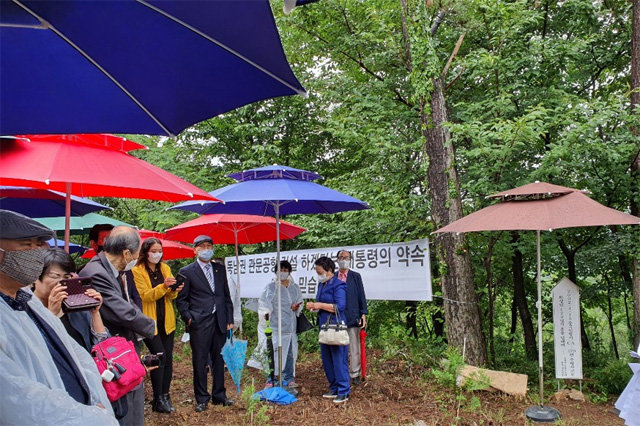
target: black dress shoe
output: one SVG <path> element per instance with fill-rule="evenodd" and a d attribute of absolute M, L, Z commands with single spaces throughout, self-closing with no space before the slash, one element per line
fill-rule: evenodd
<path fill-rule="evenodd" d="M 235 404 L 233 400 L 226 398 L 225 400 L 219 401 L 212 401 L 213 406 L 214 405 L 231 406 Z"/>
<path fill-rule="evenodd" d="M 170 412 L 175 412 L 176 410 L 173 406 L 171 402 L 171 400 L 169 395 L 168 393 L 162 395 L 166 403 L 166 405 Z"/>
<path fill-rule="evenodd" d="M 207 408 L 207 402 L 203 402 L 205 403 L 200 403 L 196 405 L 195 410 L 195 412 L 202 412 L 206 410 Z"/>
<path fill-rule="evenodd" d="M 152 403 L 152 409 L 154 412 L 165 413 L 170 413 L 171 411 L 167 401 L 165 395 L 160 395 L 154 399 Z"/>

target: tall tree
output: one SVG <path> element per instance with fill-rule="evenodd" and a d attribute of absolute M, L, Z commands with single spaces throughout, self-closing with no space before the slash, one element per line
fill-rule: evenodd
<path fill-rule="evenodd" d="M 403 13 L 407 13 L 409 18 L 402 21 L 411 23 L 408 27 L 408 52 L 411 56 L 412 77 L 414 96 L 418 103 L 422 133 L 429 162 L 428 173 L 428 184 L 431 203 L 431 217 L 437 229 L 463 217 L 459 181 L 455 163 L 455 150 L 447 124 L 449 120 L 445 96 L 445 78 L 464 38 L 462 33 L 446 63 L 443 67 L 434 48 L 434 38 L 447 11 L 441 9 L 432 20 L 428 12 L 428 2 L 414 1 L 407 4 L 402 0 Z M 486 344 L 482 330 L 482 321 L 478 304 L 471 260 L 464 234 L 447 233 L 438 235 L 435 242 L 438 258 L 442 271 L 441 275 L 447 337 L 449 344 L 465 349 L 469 363 L 476 365 L 487 364 Z"/>
<path fill-rule="evenodd" d="M 637 113 L 640 109 L 640 0 L 633 0 L 632 18 L 631 57 L 631 111 L 637 118 Z M 634 348 L 640 344 L 640 254 L 638 249 L 633 255 L 633 287 L 634 309 Z M 640 216 L 640 150 L 639 148 L 631 162 L 630 170 L 631 180 L 631 195 L 630 199 L 631 213 L 636 216 Z M 636 137 L 640 137 L 640 129 L 637 124 L 631 129 Z"/>

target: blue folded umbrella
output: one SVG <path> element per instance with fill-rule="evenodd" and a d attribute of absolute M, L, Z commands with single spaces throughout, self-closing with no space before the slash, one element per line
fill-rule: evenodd
<path fill-rule="evenodd" d="M 280 387 L 272 387 L 258 392 L 252 395 L 252 399 L 259 400 L 264 400 L 275 403 L 279 405 L 289 405 L 297 401 L 297 398 L 288 392 L 284 389 Z"/>
<path fill-rule="evenodd" d="M 234 383 L 236 384 L 238 393 L 241 394 L 240 387 L 241 379 L 247 348 L 247 341 L 245 340 L 234 339 L 231 331 L 229 331 L 229 335 L 226 342 L 221 351 L 222 356 Z"/>

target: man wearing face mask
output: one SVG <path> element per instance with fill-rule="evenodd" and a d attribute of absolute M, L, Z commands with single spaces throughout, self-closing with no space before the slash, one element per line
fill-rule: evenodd
<path fill-rule="evenodd" d="M 347 305 L 345 311 L 349 337 L 349 371 L 351 379 L 351 384 L 354 386 L 361 383 L 361 353 L 360 330 L 366 327 L 367 303 L 361 275 L 350 268 L 352 258 L 351 253 L 347 250 L 340 250 L 338 253 L 338 279 L 347 284 Z"/>
<path fill-rule="evenodd" d="M 195 412 L 205 411 L 209 402 L 225 406 L 232 405 L 233 401 L 227 398 L 224 386 L 224 363 L 220 352 L 226 340 L 226 333 L 233 329 L 233 305 L 230 295 L 225 266 L 211 261 L 214 255 L 212 238 L 206 235 L 200 235 L 194 239 L 194 249 L 197 260 L 183 268 L 178 273 L 184 277 L 184 287 L 176 300 L 178 310 L 189 331 L 194 375 L 193 379 L 196 402 Z M 212 359 L 213 385 L 211 395 L 207 390 L 207 366 Z"/>
<path fill-rule="evenodd" d="M 110 224 L 96 224 L 89 230 L 89 242 L 90 246 L 94 251 L 96 255 L 103 251 L 104 242 L 111 232 L 114 226 Z M 132 302 L 142 310 L 142 300 L 136 287 L 134 277 L 132 271 L 124 271 L 124 279 L 127 284 L 127 291 L 131 302 Z"/>
<path fill-rule="evenodd" d="M 140 309 L 131 299 L 124 273 L 131 270 L 137 262 L 140 250 L 140 238 L 136 229 L 126 226 L 118 226 L 113 229 L 105 241 L 103 251 L 94 256 L 78 275 L 82 277 L 92 277 L 92 286 L 103 296 L 103 303 L 100 311 L 104 324 L 110 331 L 112 335 L 118 335 L 138 344 L 138 335 L 144 338 L 153 338 L 155 331 L 155 321 L 144 315 Z M 144 387 L 142 383 L 141 385 L 126 395 L 127 414 L 119 420 L 121 425 L 140 425 L 144 423 Z"/>
<path fill-rule="evenodd" d="M 112 425 L 117 424 L 94 362 L 86 351 L 77 344 L 66 332 L 62 324 L 32 293 L 28 288 L 38 277 L 44 265 L 44 254 L 40 244 L 53 236 L 53 231 L 25 216 L 5 210 L 0 210 L 0 386 L 2 396 L 0 400 L 1 424 L 40 424 L 44 421 L 53 424 L 84 425 L 89 417 L 95 425 Z"/>

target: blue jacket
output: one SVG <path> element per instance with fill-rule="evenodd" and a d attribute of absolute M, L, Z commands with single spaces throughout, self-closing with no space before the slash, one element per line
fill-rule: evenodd
<path fill-rule="evenodd" d="M 365 293 L 361 276 L 359 273 L 352 270 L 348 270 L 346 283 L 347 287 L 347 294 L 346 317 L 345 322 L 348 327 L 356 327 L 360 325 L 360 321 L 363 314 L 366 315 L 368 312 Z"/>
<path fill-rule="evenodd" d="M 323 284 L 319 282 L 316 300 L 317 302 L 326 303 L 337 305 L 338 312 L 342 321 L 346 323 L 345 316 L 345 310 L 347 302 L 346 289 L 347 285 L 338 279 L 336 274 L 330 280 Z M 318 325 L 320 326 L 326 323 L 331 313 L 324 310 L 319 310 L 318 315 Z M 334 323 L 336 320 L 335 315 L 331 322 Z"/>

